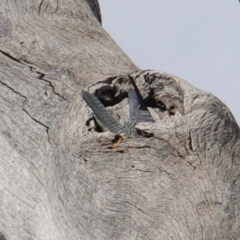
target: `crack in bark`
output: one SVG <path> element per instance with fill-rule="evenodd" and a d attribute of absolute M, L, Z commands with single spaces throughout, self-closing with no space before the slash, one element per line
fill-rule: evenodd
<path fill-rule="evenodd" d="M 5 86 L 18 95 L 24 98 L 25 99 L 27 99 L 27 97 L 23 95 L 11 87 L 7 84 L 1 81 L 0 82 L 1 84 Z"/>
<path fill-rule="evenodd" d="M 58 7 L 59 3 L 58 0 L 57 0 L 56 7 L 55 11 L 52 12 L 52 16 L 54 14 L 58 11 Z"/>
<path fill-rule="evenodd" d="M 68 100 L 63 96 L 56 92 L 55 88 L 51 81 L 48 80 L 44 78 L 46 74 L 43 73 L 39 71 L 36 71 L 37 75 L 38 73 L 39 75 L 37 78 L 49 84 L 49 85 L 52 89 L 53 93 L 57 95 L 59 97 L 68 102 Z"/>
<path fill-rule="evenodd" d="M 36 79 L 39 79 L 49 84 L 49 85 L 52 89 L 53 93 L 55 94 L 59 97 L 68 102 L 68 100 L 63 96 L 56 92 L 55 88 L 51 81 L 50 81 L 43 77 L 47 76 L 46 75 L 46 74 L 36 70 L 36 67 L 29 65 L 33 63 L 28 62 L 25 60 L 23 61 L 26 63 L 27 63 L 27 65 L 29 68 L 31 72 L 35 72 L 40 75 L 36 77 L 38 78 Z"/>
<path fill-rule="evenodd" d="M 1 53 L 5 56 L 11 59 L 12 60 L 13 60 L 20 63 L 20 61 L 16 58 L 14 57 L 10 54 L 2 50 L 0 50 Z"/>
<path fill-rule="evenodd" d="M 194 169 L 192 170 L 196 170 L 196 166 L 195 166 L 189 161 L 185 161 Z"/>
<path fill-rule="evenodd" d="M 37 123 L 41 125 L 46 128 L 47 137 L 49 145 L 51 143 L 49 133 L 49 127 L 41 122 L 35 118 L 24 108 L 23 107 L 23 111 L 33 120 Z"/>
<path fill-rule="evenodd" d="M 233 182 L 233 186 L 239 181 L 240 177 L 240 175 L 238 175 Z"/>
<path fill-rule="evenodd" d="M 133 207 L 137 209 L 137 210 L 150 217 L 152 217 L 150 215 L 145 212 L 140 208 L 133 204 L 128 201 L 124 201 L 124 203 L 128 204 Z"/>
<path fill-rule="evenodd" d="M 193 149 L 193 142 L 192 138 L 191 131 L 189 131 L 189 147 L 191 151 L 195 151 Z"/>
<path fill-rule="evenodd" d="M 42 80 L 45 75 L 45 74 L 38 71 L 36 71 L 37 75 L 38 73 L 39 75 L 37 78 Z"/>
<path fill-rule="evenodd" d="M 41 13 L 41 9 L 43 4 L 43 0 L 41 0 L 40 4 L 39 5 L 39 16 Z"/>
<path fill-rule="evenodd" d="M 135 169 L 135 170 L 140 172 L 147 173 L 152 173 L 152 171 L 148 170 L 144 170 L 136 168 Z M 132 168 L 134 168 L 133 165 Z"/>
<path fill-rule="evenodd" d="M 49 81 L 45 79 L 44 78 L 46 74 L 43 73 L 39 71 L 35 71 L 35 72 L 40 75 L 37 78 L 46 82 L 47 82 L 52 89 L 54 94 L 55 94 L 59 97 L 66 101 L 68 101 L 65 97 L 56 92 L 54 85 Z M 1 53 L 12 60 L 16 61 L 17 62 L 21 63 L 22 62 L 8 53 L 0 49 L 0 53 Z M 10 87 L 6 84 L 0 81 L 2 84 L 6 86 L 14 92 L 18 94 L 26 99 L 27 97 L 24 96 L 12 88 Z M 32 66 L 28 66 L 31 72 L 34 72 L 35 68 Z M 25 62 L 27 63 L 26 60 Z"/>
<path fill-rule="evenodd" d="M 48 138 L 48 142 L 51 143 L 50 140 L 49 131 L 49 127 L 39 121 L 31 116 L 28 111 L 24 108 L 24 103 L 23 105 L 23 110 L 26 114 L 27 113 L 28 116 L 36 122 L 45 127 L 46 129 L 47 134 Z M 2 82 L 1 80 L 0 83 L 8 88 L 13 92 L 22 97 L 23 97 L 26 101 L 27 97 L 18 92 L 7 84 Z"/>
<path fill-rule="evenodd" d="M 51 143 L 50 140 L 49 131 L 49 127 L 39 121 L 32 117 L 24 107 L 25 104 L 23 102 L 23 108 L 22 108 L 25 113 L 27 113 L 28 116 L 33 120 L 46 128 L 48 142 Z M 18 92 L 7 84 L 2 82 L 1 80 L 0 83 L 8 88 L 13 92 L 25 99 L 26 101 L 27 97 Z"/>

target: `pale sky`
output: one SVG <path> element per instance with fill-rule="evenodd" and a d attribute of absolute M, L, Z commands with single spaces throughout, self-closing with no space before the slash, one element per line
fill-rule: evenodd
<path fill-rule="evenodd" d="M 164 71 L 173 74 L 186 80 L 196 87 L 203 90 L 210 92 L 216 96 L 229 107 L 239 124 L 240 122 L 240 112 L 238 104 L 240 104 L 240 4 L 238 0 L 152 0 L 145 1 L 141 0 L 99 0 L 102 14 L 103 26 L 112 37 L 133 61 L 136 65 L 142 69 L 151 69 Z"/>

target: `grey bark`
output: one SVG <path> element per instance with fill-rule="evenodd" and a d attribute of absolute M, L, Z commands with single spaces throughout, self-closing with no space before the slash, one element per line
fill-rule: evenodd
<path fill-rule="evenodd" d="M 240 239 L 240 130 L 234 118 L 226 106 L 211 94 L 195 88 L 182 79 L 163 72 L 147 71 L 139 70 L 101 27 L 101 16 L 97 0 L 59 0 L 25 1 L 1 0 L 0 5 L 0 145 L 0 172 L 1 176 L 0 193 L 0 236 L 6 240 L 33 239 L 45 240 L 78 239 L 218 239 Z M 79 94 L 84 89 L 92 93 L 102 85 L 114 86 L 117 90 L 116 95 L 119 101 L 114 106 L 106 108 L 122 123 L 128 118 L 128 103 L 125 94 L 128 88 L 127 74 L 131 74 L 137 84 L 143 97 L 149 104 L 149 111 L 156 122 L 136 124 L 136 128 L 141 134 L 135 137 L 118 136 L 109 132 L 100 133 L 95 131 L 91 110 Z"/>

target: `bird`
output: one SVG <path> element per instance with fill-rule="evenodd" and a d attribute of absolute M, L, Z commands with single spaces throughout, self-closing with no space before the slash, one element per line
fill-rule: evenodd
<path fill-rule="evenodd" d="M 109 131 L 118 134 L 124 134 L 128 136 L 132 136 L 137 135 L 134 125 L 138 122 L 154 122 L 147 108 L 136 84 L 131 76 L 129 76 L 130 81 L 133 87 L 128 90 L 129 108 L 130 121 L 124 125 L 121 125 L 106 109 L 102 102 L 98 98 L 98 97 L 88 92 L 83 90 L 81 95 L 85 101 L 92 110 L 97 123 L 101 127 L 102 131 Z M 101 96 L 107 97 L 109 96 L 101 91 Z M 108 91 L 110 90 L 106 88 L 102 90 L 109 92 Z"/>

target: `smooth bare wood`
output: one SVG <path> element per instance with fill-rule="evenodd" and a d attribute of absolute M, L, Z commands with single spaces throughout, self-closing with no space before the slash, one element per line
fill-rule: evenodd
<path fill-rule="evenodd" d="M 101 16 L 97 0 L 40 0 L 24 1 L 2 0 L 0 4 L 0 115 L 0 238 L 4 236 L 6 240 L 37 239 L 41 240 L 82 239 L 208 239 L 239 239 L 240 233 L 240 130 L 234 118 L 226 106 L 211 94 L 197 89 L 182 79 L 163 72 L 139 70 L 109 36 L 101 26 Z M 128 117 L 128 102 L 124 95 L 129 87 L 128 77 L 130 73 L 137 84 L 144 99 L 151 98 L 155 105 L 149 104 L 149 111 L 156 122 L 136 124 L 136 128 L 143 136 L 131 137 L 121 136 L 108 132 L 99 133 L 93 129 L 92 112 L 78 93 L 83 89 L 93 92 L 103 85 L 115 86 L 117 90 L 116 95 L 120 101 L 108 109 L 122 124 Z"/>

